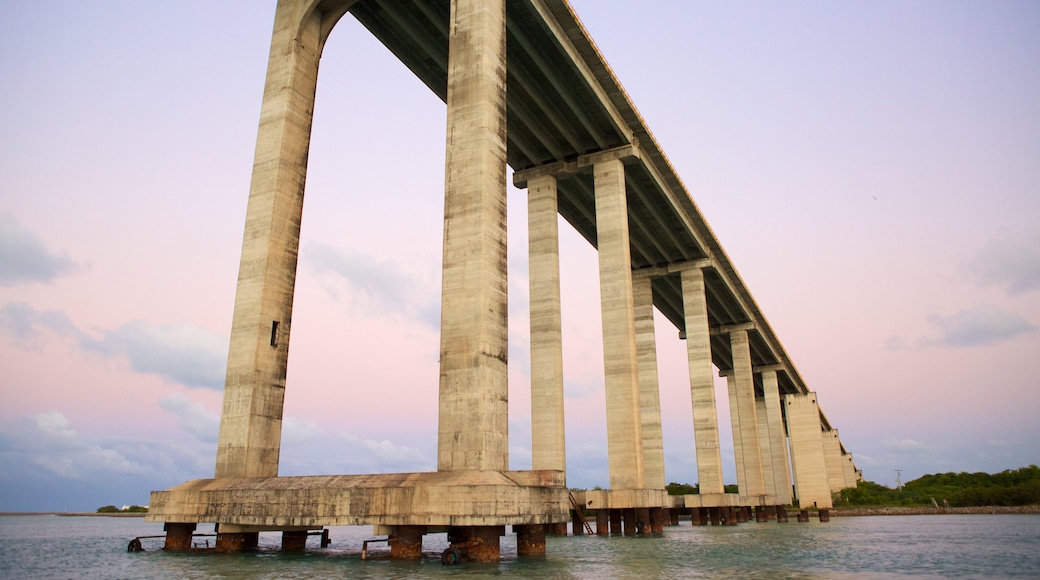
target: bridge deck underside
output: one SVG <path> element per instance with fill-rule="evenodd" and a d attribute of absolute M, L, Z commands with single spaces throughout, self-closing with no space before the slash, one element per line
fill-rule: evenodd
<path fill-rule="evenodd" d="M 712 260 L 705 277 L 710 326 L 719 327 L 753 322 L 751 348 L 753 366 L 782 365 L 778 378 L 781 393 L 808 392 L 801 379 L 705 220 L 629 99 L 568 5 L 561 0 L 520 0 L 507 2 L 507 96 L 508 163 L 516 171 L 558 162 L 569 162 L 588 154 L 637 143 L 642 157 L 626 165 L 632 264 L 634 269 L 661 267 L 707 258 Z M 449 0 L 359 0 L 349 11 L 442 100 L 447 96 Z M 559 212 L 584 237 L 596 247 L 595 199 L 590 169 L 559 178 Z M 682 332 L 685 327 L 679 276 L 656 278 L 653 283 L 655 306 Z M 727 335 L 712 337 L 713 363 L 722 371 L 733 367 Z"/>

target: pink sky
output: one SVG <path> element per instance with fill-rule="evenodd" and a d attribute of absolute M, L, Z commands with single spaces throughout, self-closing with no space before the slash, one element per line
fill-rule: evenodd
<path fill-rule="evenodd" d="M 620 0 L 572 0 L 572 4 L 657 138 L 866 478 L 884 484 L 944 471 L 998 471 L 1040 463 L 1040 50 L 1040 7 L 1034 2 L 719 3 L 663 1 L 634 5 Z M 147 503 L 149 491 L 212 475 L 223 372 L 274 2 L 220 0 L 149 3 L 119 2 L 0 3 L 0 452 L 0 510 L 91 510 L 103 504 Z M 326 45 L 319 79 L 293 326 L 281 468 L 283 475 L 434 470 L 445 106 L 402 65 L 348 15 Z M 562 241 L 568 473 L 571 486 L 608 485 L 596 253 L 564 223 Z M 530 467 L 525 191 L 510 189 L 510 464 L 516 470 Z M 696 474 L 685 348 L 673 327 L 657 320 L 667 480 L 694 483 Z M 719 395 L 727 483 L 735 481 L 725 392 Z"/>

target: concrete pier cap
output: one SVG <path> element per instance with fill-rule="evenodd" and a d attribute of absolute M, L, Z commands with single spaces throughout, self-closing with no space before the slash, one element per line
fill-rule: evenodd
<path fill-rule="evenodd" d="M 364 475 L 302 476 L 258 478 L 218 478 L 193 480 L 167 490 L 152 492 L 146 521 L 186 523 L 219 522 L 223 531 L 232 527 L 255 531 L 319 528 L 325 526 L 375 525 L 380 526 L 493 526 L 566 522 L 570 517 L 570 505 L 563 471 L 538 471 L 466 471 Z"/>

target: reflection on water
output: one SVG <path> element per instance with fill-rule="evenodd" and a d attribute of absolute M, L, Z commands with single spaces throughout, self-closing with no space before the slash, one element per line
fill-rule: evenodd
<path fill-rule="evenodd" d="M 370 527 L 331 528 L 332 547 L 320 550 L 316 536 L 309 539 L 310 552 L 299 554 L 278 553 L 279 534 L 261 534 L 260 551 L 229 556 L 210 553 L 175 554 L 158 551 L 162 540 L 143 540 L 147 553 L 126 553 L 127 542 L 138 535 L 162 534 L 162 524 L 149 524 L 138 518 L 98 518 L 39 516 L 0 517 L 0 577 L 5 578 L 281 578 L 390 578 L 485 577 L 505 574 L 537 578 L 876 578 L 880 577 L 967 578 L 1040 577 L 1040 517 L 1033 515 L 941 515 L 834 518 L 828 523 L 748 523 L 733 527 L 693 527 L 687 522 L 678 527 L 667 527 L 660 537 L 610 537 L 583 536 L 547 539 L 547 559 L 517 560 L 514 534 L 502 538 L 502 563 L 495 565 L 442 566 L 438 555 L 447 545 L 446 534 L 427 535 L 423 548 L 430 555 L 421 562 L 361 561 L 361 542 L 372 537 Z M 198 532 L 211 531 L 205 524 Z"/>

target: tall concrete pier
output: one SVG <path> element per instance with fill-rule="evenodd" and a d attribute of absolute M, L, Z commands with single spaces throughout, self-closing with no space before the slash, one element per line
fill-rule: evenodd
<path fill-rule="evenodd" d="M 660 532 L 675 507 L 693 508 L 699 522 L 736 524 L 755 507 L 758 518 L 779 517 L 787 503 L 829 508 L 831 492 L 856 483 L 856 465 L 641 117 L 565 0 L 281 0 L 277 4 L 245 226 L 214 476 L 152 493 L 149 520 L 166 524 L 168 550 L 189 550 L 198 523 L 218 524 L 216 550 L 234 552 L 255 546 L 260 531 L 282 531 L 285 550 L 303 549 L 309 530 L 338 525 L 373 525 L 375 534 L 388 536 L 392 559 L 420 559 L 424 534 L 447 532 L 451 546 L 445 560 L 498 561 L 501 537 L 512 525 L 520 556 L 545 555 L 545 533 L 566 533 L 568 520 L 584 531 L 583 510 L 596 509 L 597 534 Z M 288 477 L 278 476 L 282 415 L 311 124 L 322 46 L 340 18 L 350 12 L 446 103 L 446 123 L 437 472 Z M 566 483 L 565 409 L 558 217 L 562 218 L 598 250 L 609 488 L 569 494 Z M 530 266 L 532 470 L 509 470 L 506 167 L 512 165 L 514 186 L 527 189 Z M 655 316 L 658 312 L 686 341 L 697 472 L 666 474 L 657 368 Z M 727 378 L 739 493 L 725 493 L 714 381 L 716 373 Z M 665 481 L 698 481 L 700 494 L 669 497 Z"/>

